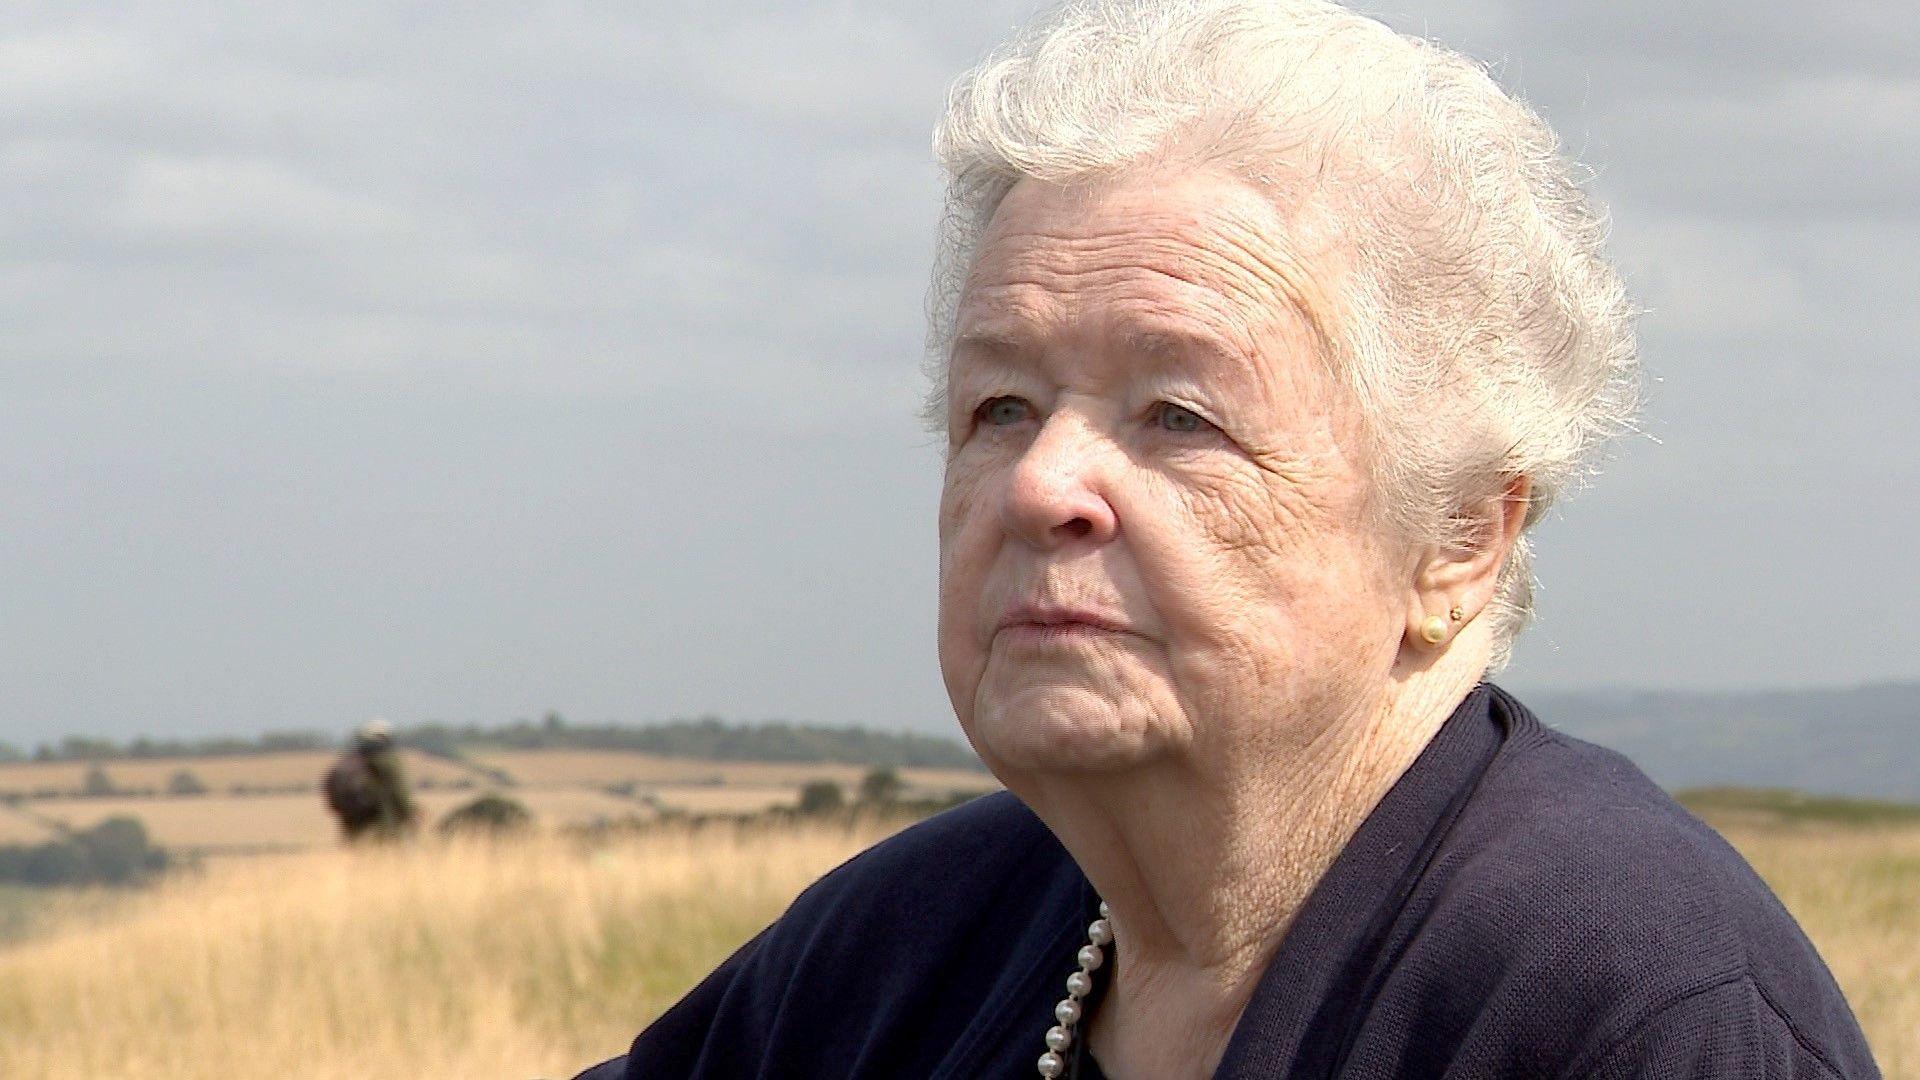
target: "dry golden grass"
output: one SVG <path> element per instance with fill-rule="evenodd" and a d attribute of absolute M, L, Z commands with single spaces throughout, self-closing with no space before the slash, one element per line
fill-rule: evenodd
<path fill-rule="evenodd" d="M 505 789 L 501 793 L 523 804 L 534 816 L 537 822 L 547 827 L 588 824 L 598 820 L 616 820 L 651 816 L 644 806 L 632 800 L 595 791 L 582 789 L 528 789 Z M 447 810 L 475 798 L 475 793 L 465 793 L 460 799 L 450 801 Z M 434 815 L 434 821 L 447 811 L 442 810 Z"/>
<path fill-rule="evenodd" d="M 188 851 L 208 851 L 309 846 L 331 842 L 337 837 L 337 828 L 316 791 L 311 793 L 238 796 L 214 795 L 183 797 L 117 797 L 31 801 L 28 805 L 37 813 L 75 829 L 86 828 L 112 816 L 133 816 L 142 821 L 154 843 L 167 848 Z"/>
<path fill-rule="evenodd" d="M 792 807 L 798 804 L 799 789 L 790 787 L 760 787 L 741 785 L 728 785 L 716 787 L 661 787 L 654 789 L 655 797 L 664 806 L 696 814 L 753 814 L 778 806 Z"/>
<path fill-rule="evenodd" d="M 362 1080 L 374 1076 L 559 1077 L 621 1051 L 636 1031 L 781 909 L 803 885 L 885 833 L 869 823 L 856 828 L 759 831 L 717 827 L 646 836 L 593 854 L 548 839 L 500 846 L 475 843 L 223 860 L 199 877 L 170 881 L 150 896 L 128 897 L 113 918 L 85 917 L 0 953 L 0 1076 L 21 1080 L 76 1077 L 206 1080 L 267 1076 Z"/>
<path fill-rule="evenodd" d="M 203 796 L 135 795 L 75 799 L 90 765 L 82 762 L 15 763 L 0 765 L 0 792 L 62 792 L 60 797 L 23 799 L 18 808 L 0 807 L 0 844 L 39 842 L 53 837 L 44 821 L 80 830 L 111 816 L 136 816 L 158 845 L 207 855 L 328 846 L 337 839 L 337 828 L 320 800 L 319 780 L 336 754 L 316 751 L 104 763 L 109 778 L 120 788 L 163 792 L 176 771 L 191 771 L 212 793 Z M 426 827 L 487 790 L 496 790 L 524 804 L 544 827 L 580 825 L 652 814 L 646 802 L 605 792 L 607 785 L 631 783 L 635 794 L 665 807 L 697 814 L 744 814 L 797 803 L 802 784 L 822 779 L 840 783 L 850 796 L 867 770 L 854 765 L 721 762 L 668 758 L 630 752 L 520 751 L 477 755 L 478 766 L 501 769 L 516 781 L 511 788 L 476 782 L 478 771 L 406 749 L 401 755 Z M 943 797 L 954 791 L 981 792 L 998 786 L 989 775 L 965 770 L 900 769 L 907 798 Z M 240 785 L 256 789 L 302 788 L 299 792 L 231 794 Z"/>
<path fill-rule="evenodd" d="M 338 840 L 338 827 L 317 792 L 294 794 L 174 797 L 118 797 L 27 801 L 30 811 L 76 829 L 87 828 L 111 816 L 131 816 L 142 820 L 155 844 L 180 851 L 216 854 L 227 852 L 329 846 Z M 503 792 L 526 806 L 543 826 L 584 825 L 598 820 L 648 816 L 647 808 L 634 801 L 586 789 L 508 790 Z M 431 829 L 446 813 L 482 795 L 481 789 L 439 790 L 414 793 L 424 826 Z M 5 842 L 14 817 L 0 807 L 0 842 Z M 700 789 L 726 793 L 728 788 Z M 23 831 L 31 823 L 20 821 Z"/>
<path fill-rule="evenodd" d="M 404 848 L 216 860 L 201 875 L 170 881 L 151 894 L 75 897 L 77 914 L 0 953 L 0 1077 L 191 1077 L 562 1076 L 621 1049 L 635 1031 L 777 912 L 806 882 L 886 831 L 867 823 L 856 828 L 714 826 L 652 833 L 593 854 L 546 837 L 507 846 L 423 843 Z M 1846 991 L 1888 1078 L 1920 1078 L 1920 845 L 1920 826 L 1727 821 L 1720 825 L 1800 920 Z"/>
<path fill-rule="evenodd" d="M 1920 873 L 1920 827 L 1769 824 L 1715 820 L 1715 824 L 1773 888 L 1820 951 L 1851 1004 L 1887 1078 L 1920 1078 Z"/>
<path fill-rule="evenodd" d="M 226 793 L 235 785 L 277 789 L 300 784 L 318 791 L 320 779 L 337 755 L 333 750 L 288 752 L 100 762 L 101 766 L 117 788 L 163 792 L 176 772 L 189 771 L 213 792 Z M 0 790 L 30 794 L 45 791 L 78 794 L 93 763 L 80 761 L 0 763 Z M 476 778 L 470 769 L 411 750 L 399 751 L 408 776 L 416 783 L 445 783 Z"/>
<path fill-rule="evenodd" d="M 850 793 L 869 769 L 865 766 L 825 763 L 728 762 L 666 757 L 625 751 L 526 750 L 473 753 L 476 764 L 505 771 L 522 787 L 602 787 L 621 782 L 648 789 L 691 786 L 741 786 L 751 788 L 782 788 L 795 791 L 808 782 L 826 780 L 842 784 Z M 906 769 L 896 770 L 911 794 L 944 795 L 953 790 L 981 792 L 997 788 L 998 782 L 984 772 L 956 769 Z M 663 789 L 660 798 L 672 801 Z"/>
<path fill-rule="evenodd" d="M 24 812 L 0 806 L 0 843 L 29 843 L 51 838 L 47 830 L 30 819 L 33 814 L 75 829 L 88 828 L 113 815 L 140 818 L 155 843 L 173 850 L 209 854 L 331 846 L 338 838 L 337 827 L 317 791 L 289 794 L 68 798 L 23 801 Z M 542 826 L 555 827 L 654 815 L 645 803 L 586 787 L 555 786 L 417 790 L 413 793 L 425 827 L 430 829 L 449 812 L 491 789 L 524 805 Z M 798 787 L 728 784 L 714 785 L 661 786 L 645 789 L 661 806 L 698 814 L 751 814 L 773 807 L 797 804 Z"/>
<path fill-rule="evenodd" d="M 30 812 L 6 805 L 0 805 L 0 845 L 19 844 L 35 844 L 54 838 L 54 831 L 33 816 Z"/>

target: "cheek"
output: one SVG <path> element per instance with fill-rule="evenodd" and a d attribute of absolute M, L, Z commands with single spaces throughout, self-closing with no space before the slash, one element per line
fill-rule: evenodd
<path fill-rule="evenodd" d="M 953 677 L 952 665 L 966 663 L 981 650 L 975 638 L 987 576 L 997 552 L 997 516 L 989 498 L 993 483 L 993 471 L 973 461 L 957 459 L 947 468 L 939 509 L 939 647 L 942 663 Z"/>
<path fill-rule="evenodd" d="M 990 478 L 988 471 L 975 462 L 963 459 L 950 462 L 945 474 L 939 506 L 938 527 L 940 554 L 940 589 L 943 602 L 948 599 L 949 584 L 957 585 L 973 570 L 972 563 L 976 561 L 983 521 L 982 513 L 990 509 L 985 498 Z"/>
<path fill-rule="evenodd" d="M 1340 508 L 1331 497 L 1325 478 L 1293 474 L 1281 475 L 1241 460 L 1194 473 L 1182 490 L 1197 529 L 1213 547 L 1223 551 L 1243 553 L 1256 561 L 1264 555 L 1283 559 L 1313 545 L 1312 541 L 1339 526 Z"/>
<path fill-rule="evenodd" d="M 1156 476 L 1143 490 L 1140 538 L 1142 569 L 1170 620 L 1183 624 L 1191 639 L 1231 650 L 1259 649 L 1290 654 L 1307 643 L 1285 641 L 1301 628 L 1342 625 L 1344 608 L 1377 604 L 1381 586 L 1379 555 L 1364 533 L 1355 496 L 1360 489 L 1337 477 L 1279 476 L 1239 463 L 1196 463 L 1179 473 Z"/>
<path fill-rule="evenodd" d="M 964 470 L 961 462 L 949 463 L 944 479 L 939 503 L 937 527 L 943 556 L 952 545 L 959 529 L 968 520 L 975 508 L 977 489 L 976 478 Z"/>
<path fill-rule="evenodd" d="M 1157 587 L 1173 618 L 1183 609 L 1191 619 L 1217 623 L 1221 607 L 1260 602 L 1281 587 L 1303 527 L 1297 510 L 1252 479 L 1226 467 L 1209 468 L 1203 463 L 1177 473 L 1161 472 L 1140 476 L 1130 506 L 1123 510 L 1123 529 L 1131 532 L 1142 575 L 1149 588 Z"/>
<path fill-rule="evenodd" d="M 996 453 L 991 446 L 982 446 L 980 440 L 969 440 L 949 456 L 943 475 L 939 512 L 939 530 L 943 540 L 965 529 L 980 513 L 991 509 L 991 500 L 1009 466 L 1004 454 Z"/>

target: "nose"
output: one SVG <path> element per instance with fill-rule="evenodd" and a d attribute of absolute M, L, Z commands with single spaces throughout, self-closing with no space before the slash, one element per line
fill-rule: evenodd
<path fill-rule="evenodd" d="M 1012 469 L 1002 509 L 1009 532 L 1040 548 L 1049 550 L 1076 540 L 1096 544 L 1108 542 L 1117 531 L 1117 517 L 1106 496 L 1102 464 L 1109 450 L 1099 432 L 1071 412 L 1057 409 L 1046 421 Z"/>

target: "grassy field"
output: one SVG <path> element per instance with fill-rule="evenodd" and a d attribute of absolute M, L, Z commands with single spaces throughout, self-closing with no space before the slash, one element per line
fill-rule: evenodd
<path fill-rule="evenodd" d="M 470 758 L 479 766 L 501 769 L 521 787 L 598 787 L 619 783 L 665 789 L 720 786 L 797 789 L 808 781 L 827 780 L 852 788 L 868 769 L 864 766 L 846 764 L 719 761 L 666 757 L 634 752 L 612 751 L 528 750 L 473 753 Z M 955 789 L 977 791 L 997 785 L 988 774 L 971 770 L 904 768 L 896 771 L 910 790 L 940 795 Z"/>
<path fill-rule="evenodd" d="M 1820 951 L 1851 1004 L 1887 1077 L 1920 1080 L 1920 825 L 1911 812 L 1893 815 L 1905 821 L 1888 821 L 1878 815 L 1843 810 L 1840 823 L 1821 813 L 1807 820 L 1749 807 L 1730 815 L 1707 809 L 1704 813 L 1774 889 Z"/>
<path fill-rule="evenodd" d="M 262 1076 L 355 1080 L 373 1076 L 561 1077 L 622 1050 L 640 1026 L 778 912 L 803 885 L 885 833 L 884 826 L 851 828 L 759 830 L 720 827 L 652 835 L 594 851 L 546 840 L 499 846 L 477 843 L 226 860 L 106 911 L 92 910 L 0 953 L 0 1076 L 11 1078 L 142 1078 L 184 1080 Z"/>
<path fill-rule="evenodd" d="M 316 793 L 237 796 L 155 797 L 116 797 L 35 801 L 26 804 L 35 812 L 72 828 L 86 828 L 112 816 L 132 816 L 141 819 L 156 844 L 177 851 L 204 854 L 250 853 L 326 847 L 338 843 L 338 827 Z M 535 815 L 537 821 L 550 826 L 589 824 L 597 820 L 620 819 L 647 810 L 635 801 L 588 789 L 556 788 L 533 790 L 511 789 L 508 793 Z M 419 791 L 413 796 L 425 823 L 431 825 L 455 808 L 476 798 L 480 789 Z M 710 791 L 723 793 L 738 790 L 722 787 Z"/>
<path fill-rule="evenodd" d="M 311 849 L 334 844 L 338 832 L 319 795 L 319 780 L 334 757 L 327 751 L 108 762 L 105 770 L 115 787 L 148 793 L 79 798 L 88 764 L 76 762 L 0 764 L 0 794 L 12 793 L 14 802 L 0 805 L 0 844 L 32 844 L 57 837 L 59 828 L 83 829 L 115 815 L 140 818 L 157 844 L 179 851 L 211 855 Z M 402 760 L 427 826 L 486 791 L 497 791 L 523 804 L 542 825 L 553 827 L 653 816 L 664 809 L 696 814 L 749 814 L 797 802 L 802 785 L 821 780 L 837 783 L 851 797 L 867 769 L 855 765 L 702 761 L 628 752 L 531 750 L 473 754 L 470 766 L 406 750 Z M 989 775 L 971 770 L 899 769 L 904 798 L 942 798 L 956 791 L 978 793 L 998 786 Z M 192 772 L 210 793 L 183 797 L 161 793 L 177 771 Z"/>
<path fill-rule="evenodd" d="M 30 935 L 38 928 L 38 924 L 52 897 L 47 890 L 0 883 L 0 946 Z"/>
<path fill-rule="evenodd" d="M 545 837 L 510 845 L 425 843 L 397 850 L 315 852 L 217 861 L 144 894 L 74 894 L 51 908 L 42 897 L 20 923 L 26 938 L 0 947 L 0 1077 L 151 1077 L 162 1080 L 265 1075 L 559 1077 L 620 1050 L 637 1029 L 779 911 L 806 882 L 888 831 L 869 822 L 858 826 L 709 826 L 656 831 L 591 849 Z M 1852 1001 L 1887 1076 L 1920 1079 L 1920 822 L 1897 815 L 1798 812 L 1779 798 L 1694 801 L 1770 882 L 1812 937 Z"/>
<path fill-rule="evenodd" d="M 35 844 L 54 838 L 56 832 L 36 816 L 15 807 L 0 805 L 0 845 L 11 844 Z"/>
<path fill-rule="evenodd" d="M 101 767 L 116 787 L 134 791 L 146 789 L 162 794 L 176 772 L 189 771 L 214 793 L 229 793 L 237 785 L 256 788 L 316 787 L 336 755 L 328 751 L 287 752 L 101 762 Z M 82 761 L 0 763 L 0 792 L 31 796 L 45 793 L 68 797 L 81 791 L 91 763 Z M 408 775 L 418 783 L 442 784 L 475 779 L 472 771 L 454 763 L 405 749 L 400 755 Z"/>

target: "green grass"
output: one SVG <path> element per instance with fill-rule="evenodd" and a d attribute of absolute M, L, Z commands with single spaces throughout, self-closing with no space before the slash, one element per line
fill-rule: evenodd
<path fill-rule="evenodd" d="M 1732 815 L 1765 817 L 1782 823 L 1831 824 L 1862 826 L 1920 824 L 1920 806 L 1904 803 L 1810 795 L 1791 790 L 1740 788 L 1705 788 L 1679 792 L 1676 798 L 1691 811 L 1708 819 Z"/>

